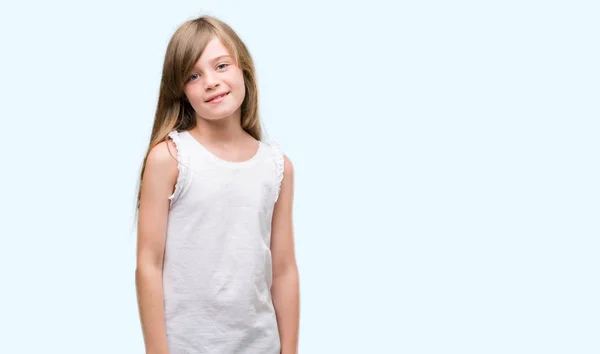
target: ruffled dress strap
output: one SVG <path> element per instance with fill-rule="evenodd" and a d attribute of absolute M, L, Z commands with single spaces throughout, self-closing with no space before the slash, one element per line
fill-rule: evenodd
<path fill-rule="evenodd" d="M 187 155 L 186 150 L 183 143 L 181 133 L 176 130 L 172 130 L 168 135 L 174 143 L 177 149 L 177 153 L 178 169 L 179 171 L 177 180 L 173 194 L 169 198 L 171 207 L 175 203 L 181 194 L 183 188 L 186 181 L 187 169 L 186 164 L 183 162 L 187 161 Z"/>
<path fill-rule="evenodd" d="M 275 174 L 276 192 L 275 201 L 277 201 L 280 193 L 284 172 L 284 155 L 282 151 L 281 147 L 278 143 L 273 141 L 273 142 L 269 143 L 273 150 L 274 154 Z"/>

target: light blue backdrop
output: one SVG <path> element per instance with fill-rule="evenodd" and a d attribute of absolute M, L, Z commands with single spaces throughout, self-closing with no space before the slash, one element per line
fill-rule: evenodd
<path fill-rule="evenodd" d="M 423 1 L 302 2 L 222 1 L 122 2 L 30 1 L 4 3 L 0 6 L 2 154 L 0 353 L 144 353 L 134 285 L 136 235 L 133 220 L 136 181 L 150 133 L 166 43 L 179 24 L 200 14 L 216 15 L 230 24 L 246 42 L 257 63 L 263 121 L 269 136 L 281 144 L 296 167 L 296 243 L 302 294 L 300 349 L 301 354 L 340 353 L 475 354 L 600 353 L 600 194 L 599 141 L 600 95 L 599 6 L 593 1 Z"/>

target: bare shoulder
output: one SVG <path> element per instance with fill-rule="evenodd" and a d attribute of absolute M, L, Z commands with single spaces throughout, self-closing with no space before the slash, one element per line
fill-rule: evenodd
<path fill-rule="evenodd" d="M 164 184 L 167 188 L 176 181 L 178 173 L 177 149 L 172 140 L 168 139 L 153 147 L 148 154 L 144 175 L 144 179 L 148 179 L 152 181 L 153 184 Z"/>
<path fill-rule="evenodd" d="M 294 169 L 292 162 L 288 156 L 284 154 L 284 177 L 285 179 L 285 174 L 293 175 Z"/>
<path fill-rule="evenodd" d="M 176 157 L 177 155 L 177 149 L 175 144 L 171 139 L 167 139 L 167 140 L 160 143 L 153 147 L 149 152 L 146 163 L 148 167 L 150 165 L 157 166 L 163 168 L 167 168 L 173 165 L 176 167 L 177 163 Z"/>

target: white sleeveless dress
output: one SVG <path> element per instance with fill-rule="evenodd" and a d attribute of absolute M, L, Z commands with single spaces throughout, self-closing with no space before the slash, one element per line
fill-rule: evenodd
<path fill-rule="evenodd" d="M 209 152 L 188 131 L 178 132 L 174 130 L 169 135 L 177 147 L 179 174 L 173 195 L 169 197 L 170 201 L 163 272 L 165 322 L 170 354 L 280 354 L 280 341 L 274 308 L 270 292 L 272 283 L 272 262 L 270 249 L 271 225 L 274 205 L 278 198 L 283 176 L 283 154 L 277 145 L 260 142 L 256 155 L 249 160 L 240 163 L 226 161 Z"/>

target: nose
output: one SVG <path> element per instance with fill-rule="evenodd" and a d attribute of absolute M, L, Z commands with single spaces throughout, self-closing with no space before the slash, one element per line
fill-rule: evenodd
<path fill-rule="evenodd" d="M 207 90 L 215 88 L 219 83 L 219 81 L 217 77 L 214 73 L 206 73 L 204 83 L 205 81 L 205 89 L 207 89 Z"/>

